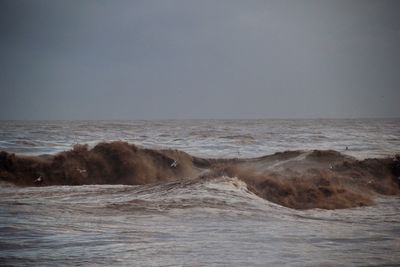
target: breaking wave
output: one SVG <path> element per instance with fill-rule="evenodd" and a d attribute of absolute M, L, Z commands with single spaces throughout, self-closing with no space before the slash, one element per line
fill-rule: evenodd
<path fill-rule="evenodd" d="M 140 190 L 158 190 L 157 195 L 165 198 L 165 206 L 178 204 L 168 202 L 168 194 L 180 190 L 178 194 L 188 197 L 180 203 L 181 207 L 198 206 L 212 198 L 202 196 L 193 201 L 197 186 L 221 187 L 236 194 L 240 194 L 247 199 L 261 198 L 286 207 L 297 209 L 310 209 L 314 208 L 333 209 L 372 205 L 376 195 L 399 195 L 400 191 L 398 177 L 400 173 L 399 160 L 390 158 L 358 160 L 335 151 L 289 151 L 252 159 L 207 159 L 195 157 L 178 150 L 161 150 L 141 148 L 125 142 L 112 142 L 110 143 L 100 143 L 90 149 L 87 145 L 77 145 L 71 150 L 52 155 L 32 156 L 22 156 L 0 151 L 0 180 L 3 186 L 4 182 L 22 186 L 79 185 L 98 184 L 150 185 L 147 189 L 142 186 Z M 150 201 L 155 195 L 149 194 L 145 200 L 135 200 L 135 206 L 142 206 L 141 201 Z M 123 205 L 114 204 L 113 208 L 124 209 Z M 191 188 L 187 192 L 185 188 Z"/>

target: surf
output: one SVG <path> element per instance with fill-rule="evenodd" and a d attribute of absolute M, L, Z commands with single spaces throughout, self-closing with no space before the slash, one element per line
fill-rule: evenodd
<path fill-rule="evenodd" d="M 20 186 L 85 185 L 102 184 L 143 185 L 181 181 L 206 180 L 224 177 L 236 178 L 246 184 L 246 188 L 257 196 L 274 203 L 293 209 L 339 209 L 373 205 L 376 197 L 380 195 L 400 195 L 399 181 L 396 175 L 399 162 L 391 158 L 379 158 L 359 160 L 332 150 L 287 151 L 261 157 L 242 159 L 236 158 L 212 159 L 196 157 L 182 151 L 169 149 L 148 149 L 125 142 L 118 141 L 100 143 L 91 148 L 87 145 L 75 145 L 71 150 L 52 155 L 26 156 L 0 151 L 0 181 Z"/>

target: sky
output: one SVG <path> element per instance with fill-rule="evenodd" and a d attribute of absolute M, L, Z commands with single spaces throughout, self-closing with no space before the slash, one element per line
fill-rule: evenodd
<path fill-rule="evenodd" d="M 375 0 L 267 1 L 203 0 L 199 1 L 183 0 L 102 1 L 52 0 L 0 0 L 0 119 L 183 119 L 256 118 L 329 118 L 400 117 L 400 1 Z"/>

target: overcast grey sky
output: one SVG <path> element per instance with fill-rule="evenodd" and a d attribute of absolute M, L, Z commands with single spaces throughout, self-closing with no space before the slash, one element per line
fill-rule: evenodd
<path fill-rule="evenodd" d="M 114 119 L 219 118 L 400 117 L 400 1 L 353 1 L 349 0 L 339 1 L 264 1 L 204 0 L 114 1 L 0 0 L 0 119 Z"/>

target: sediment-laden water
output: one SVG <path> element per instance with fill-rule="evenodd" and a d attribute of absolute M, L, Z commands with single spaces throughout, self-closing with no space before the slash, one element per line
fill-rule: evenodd
<path fill-rule="evenodd" d="M 383 195 L 376 192 L 382 189 L 371 182 L 360 177 L 349 185 L 359 190 L 370 190 L 374 204 L 344 209 L 293 209 L 268 200 L 250 184 L 251 180 L 225 172 L 208 176 L 201 170 L 191 179 L 162 179 L 139 185 L 83 185 L 19 186 L 3 181 L 0 185 L 0 264 L 14 266 L 77 266 L 265 266 L 396 266 L 400 260 L 400 199 L 398 195 Z M 395 119 L 382 120 L 284 120 L 226 121 L 134 121 L 0 122 L 0 149 L 19 156 L 30 155 L 53 154 L 70 149 L 76 143 L 88 143 L 92 148 L 99 142 L 121 140 L 143 147 L 155 149 L 179 149 L 197 157 L 210 158 L 240 158 L 239 164 L 278 171 L 275 179 L 288 178 L 279 175 L 288 171 L 280 166 L 302 168 L 294 163 L 315 155 L 306 151 L 330 149 L 342 152 L 344 156 L 333 154 L 317 154 L 320 168 L 316 175 L 324 174 L 330 179 L 337 174 L 344 179 L 357 169 L 359 175 L 364 167 L 375 162 L 357 163 L 357 159 L 392 156 L 400 151 L 400 121 Z M 287 150 L 305 150 L 298 153 L 265 158 L 249 161 L 244 158 L 254 158 Z M 177 154 L 163 154 L 168 160 L 177 158 Z M 42 176 L 54 174 L 47 169 Z M 150 150 L 150 156 L 161 157 Z M 155 177 L 161 176 L 156 172 L 150 172 Z M 328 187 L 333 193 L 342 192 Z M 322 162 L 319 157 L 330 159 Z"/>

